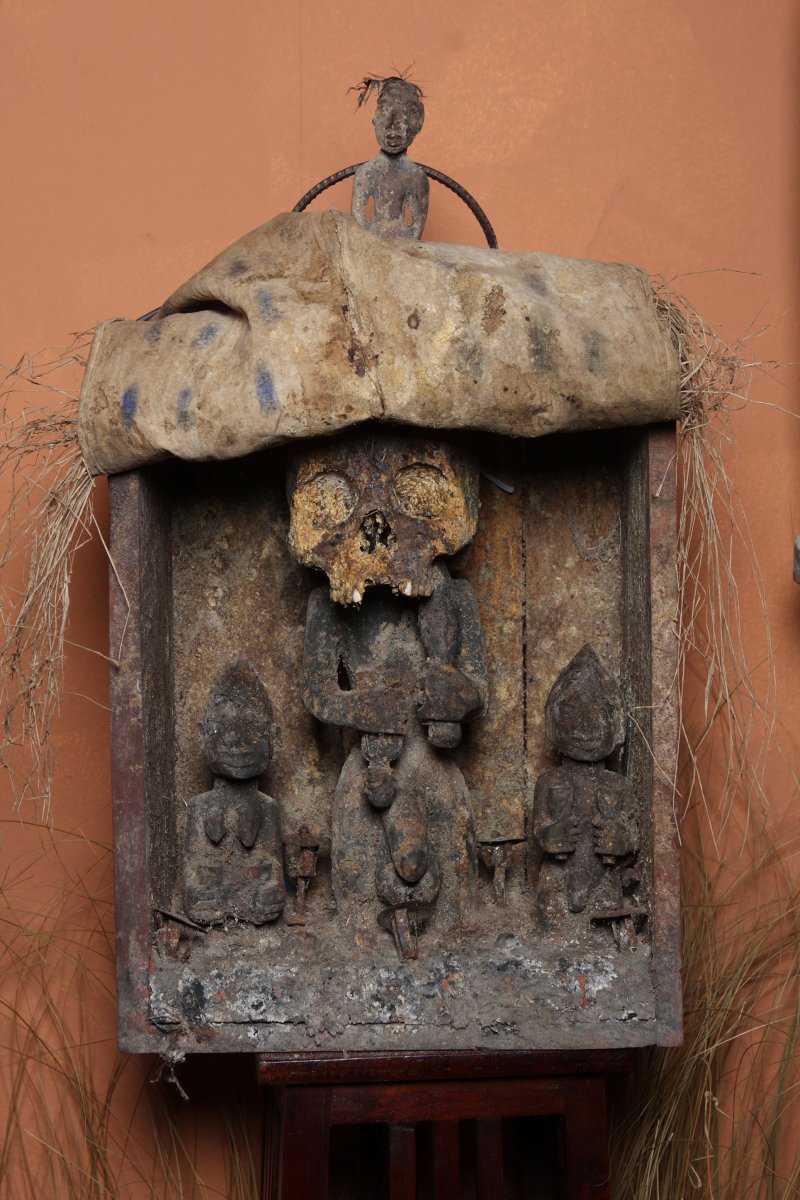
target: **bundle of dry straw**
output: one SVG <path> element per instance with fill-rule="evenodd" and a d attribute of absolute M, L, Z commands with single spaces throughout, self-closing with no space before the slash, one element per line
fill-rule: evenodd
<path fill-rule="evenodd" d="M 70 345 L 23 357 L 13 368 L 6 368 L 0 391 L 2 438 L 0 445 L 0 483 L 10 497 L 0 544 L 0 571 L 5 582 L 0 598 L 0 703 L 3 718 L 0 763 L 7 770 L 17 801 L 35 799 L 45 819 L 49 818 L 52 778 L 51 729 L 62 695 L 65 634 L 69 607 L 69 590 L 74 554 L 89 537 L 102 535 L 92 516 L 92 480 L 81 454 L 77 436 L 78 393 L 93 331 L 75 335 Z"/>
<path fill-rule="evenodd" d="M 796 1147 L 800 1105 L 800 884 L 789 866 L 794 840 L 785 836 L 771 802 L 775 788 L 796 790 L 796 781 L 785 771 L 775 736 L 775 670 L 764 584 L 745 512 L 728 471 L 736 410 L 746 403 L 754 373 L 776 365 L 747 359 L 747 344 L 730 346 L 711 329 L 684 299 L 673 297 L 663 283 L 657 290 L 658 312 L 670 329 L 682 366 L 682 419 L 679 432 L 679 520 L 678 549 L 681 727 L 679 797 L 682 842 L 684 1045 L 678 1049 L 646 1051 L 639 1061 L 634 1096 L 620 1097 L 612 1144 L 614 1200 L 782 1200 L 800 1194 L 800 1153 Z M 744 628 L 741 600 L 746 594 L 760 605 L 760 629 Z"/>

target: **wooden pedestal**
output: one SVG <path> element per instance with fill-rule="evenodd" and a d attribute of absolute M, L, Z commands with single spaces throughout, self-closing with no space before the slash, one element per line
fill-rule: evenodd
<path fill-rule="evenodd" d="M 554 1116 L 560 1117 L 559 1175 L 561 1200 L 606 1200 L 610 1196 L 606 1112 L 606 1073 L 627 1070 L 632 1060 L 629 1052 L 596 1051 L 580 1053 L 546 1052 L 490 1055 L 465 1053 L 445 1055 L 405 1054 L 383 1057 L 256 1058 L 259 1082 L 270 1087 L 271 1110 L 265 1149 L 262 1192 L 263 1200 L 325 1200 L 329 1197 L 331 1130 L 336 1126 L 385 1127 L 385 1138 L 371 1141 L 371 1162 L 353 1163 L 351 1200 L 424 1200 L 458 1200 L 466 1194 L 480 1200 L 502 1200 L 508 1155 L 504 1153 L 503 1118 Z M 468 1180 L 461 1171 L 460 1122 L 474 1122 Z"/>

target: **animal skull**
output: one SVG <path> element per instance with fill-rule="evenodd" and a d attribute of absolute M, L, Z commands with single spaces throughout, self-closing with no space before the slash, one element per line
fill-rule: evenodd
<path fill-rule="evenodd" d="M 433 560 L 442 554 L 453 554 L 473 539 L 478 515 L 478 468 L 471 458 L 447 443 L 397 431 L 373 430 L 314 445 L 295 459 L 289 475 L 288 488 L 291 512 L 289 542 L 294 556 L 303 564 L 320 568 L 327 573 L 333 602 L 359 605 L 368 586 L 385 585 L 406 596 L 429 596 L 433 589 Z"/>

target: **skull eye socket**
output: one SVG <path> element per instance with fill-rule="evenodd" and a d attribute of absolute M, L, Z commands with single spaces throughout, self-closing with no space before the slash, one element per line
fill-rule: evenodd
<path fill-rule="evenodd" d="M 429 464 L 416 463 L 400 470 L 395 477 L 393 486 L 397 505 L 405 515 L 415 518 L 432 518 L 441 514 L 448 502 L 450 495 L 449 485 L 443 472 Z"/>
<path fill-rule="evenodd" d="M 355 492 L 348 479 L 338 472 L 328 471 L 319 474 L 301 488 L 296 498 L 306 510 L 310 522 L 314 527 L 321 528 L 342 524 L 351 514 L 355 506 L 356 498 Z"/>

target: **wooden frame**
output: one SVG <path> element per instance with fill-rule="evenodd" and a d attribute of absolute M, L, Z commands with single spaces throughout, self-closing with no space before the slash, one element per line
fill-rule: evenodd
<path fill-rule="evenodd" d="M 171 574 L 170 463 L 110 478 L 113 568 L 110 576 L 112 652 L 119 652 L 119 665 L 112 668 L 112 726 L 117 915 L 117 964 L 121 1046 L 130 1051 L 200 1051 L 260 1048 L 240 1032 L 198 1038 L 190 1031 L 151 1018 L 150 997 L 154 941 L 165 920 L 172 920 L 178 851 L 174 770 Z M 681 1039 L 681 1015 L 678 862 L 672 779 L 677 744 L 676 669 L 677 665 L 675 543 L 675 426 L 661 425 L 619 433 L 623 456 L 622 557 L 625 620 L 623 634 L 623 687 L 628 708 L 636 713 L 640 734 L 630 744 L 628 774 L 652 799 L 652 843 L 646 855 L 651 868 L 651 969 L 655 999 L 655 1018 L 632 1044 L 674 1044 Z"/>
<path fill-rule="evenodd" d="M 502 1129 L 503 1117 L 554 1116 L 561 1118 L 560 1174 L 568 1200 L 599 1200 L 610 1195 L 606 1113 L 606 1076 L 630 1069 L 631 1052 L 562 1053 L 423 1055 L 403 1054 L 380 1058 L 370 1057 L 299 1059 L 257 1056 L 258 1081 L 271 1088 L 271 1100 L 262 1174 L 263 1200 L 289 1200 L 310 1195 L 322 1200 L 328 1196 L 331 1130 L 337 1125 L 387 1125 L 385 1151 L 353 1173 L 352 1183 L 359 1196 L 409 1200 L 416 1198 L 419 1168 L 424 1166 L 427 1191 L 436 1200 L 458 1200 L 460 1191 L 459 1123 L 474 1122 L 474 1179 L 476 1200 L 500 1200 L 503 1194 L 505 1159 Z"/>

